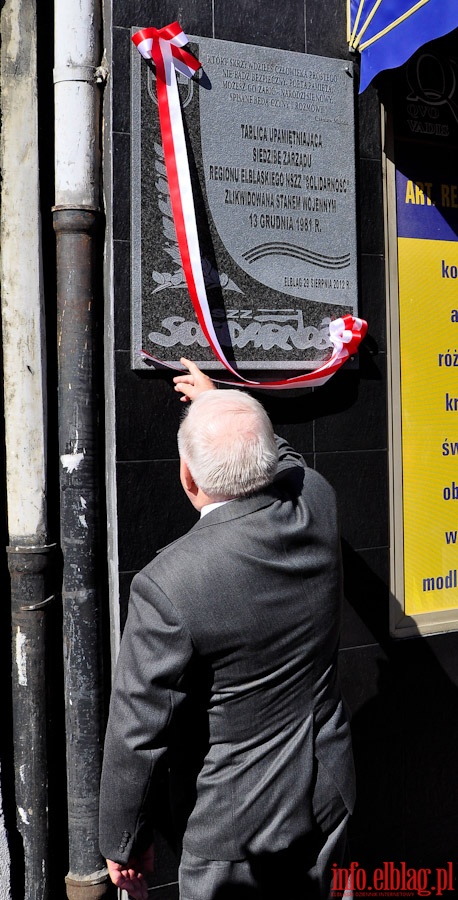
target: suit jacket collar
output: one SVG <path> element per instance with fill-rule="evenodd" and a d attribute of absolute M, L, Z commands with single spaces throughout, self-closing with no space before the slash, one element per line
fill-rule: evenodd
<path fill-rule="evenodd" d="M 237 498 L 211 511 L 197 522 L 190 530 L 194 531 L 200 528 L 230 521 L 241 517 L 270 505 L 274 500 L 278 499 L 278 490 L 272 485 L 265 489 L 244 497 Z"/>
<path fill-rule="evenodd" d="M 271 505 L 279 496 L 278 490 L 273 484 L 268 487 L 245 497 L 240 497 L 213 510 L 196 522 L 188 532 L 157 551 L 159 553 L 168 549 L 191 534 L 199 530 L 215 526 L 232 521 Z"/>

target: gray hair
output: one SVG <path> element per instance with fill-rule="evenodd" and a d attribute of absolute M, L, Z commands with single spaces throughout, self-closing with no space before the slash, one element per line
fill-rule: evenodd
<path fill-rule="evenodd" d="M 262 405 L 250 395 L 238 390 L 212 390 L 201 393 L 189 407 L 178 431 L 178 446 L 180 457 L 184 459 L 197 486 L 214 500 L 229 499 L 250 494 L 268 485 L 273 481 L 278 466 L 278 452 L 271 422 Z"/>

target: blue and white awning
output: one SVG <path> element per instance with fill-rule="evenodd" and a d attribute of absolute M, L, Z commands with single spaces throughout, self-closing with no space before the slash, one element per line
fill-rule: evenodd
<path fill-rule="evenodd" d="M 347 0 L 347 37 L 350 49 L 361 53 L 360 93 L 364 90 L 378 73 L 384 70 L 397 67 L 406 62 L 414 52 L 427 42 L 443 36 L 458 27 L 458 0 L 397 0 Z"/>

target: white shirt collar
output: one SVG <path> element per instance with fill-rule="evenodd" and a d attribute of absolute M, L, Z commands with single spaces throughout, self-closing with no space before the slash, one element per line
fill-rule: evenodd
<path fill-rule="evenodd" d="M 232 502 L 232 500 L 226 500 L 222 501 L 216 502 L 203 506 L 200 512 L 200 517 L 203 517 L 213 510 L 226 504 L 227 503 Z"/>

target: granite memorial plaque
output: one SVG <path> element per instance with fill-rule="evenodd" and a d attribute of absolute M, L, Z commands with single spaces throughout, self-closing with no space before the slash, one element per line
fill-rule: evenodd
<path fill-rule="evenodd" d="M 330 354 L 329 321 L 347 313 L 357 315 L 354 117 L 354 90 L 351 64 L 342 60 L 192 36 L 189 48 L 202 63 L 202 70 L 191 80 L 178 76 L 205 284 L 216 333 L 226 357 L 241 370 L 280 370 L 294 374 L 318 367 Z M 207 369 L 220 367 L 199 326 L 186 286 L 173 220 L 160 131 L 154 68 L 132 47 L 132 364 L 135 369 L 148 367 L 141 350 L 173 364 L 184 354 Z"/>

